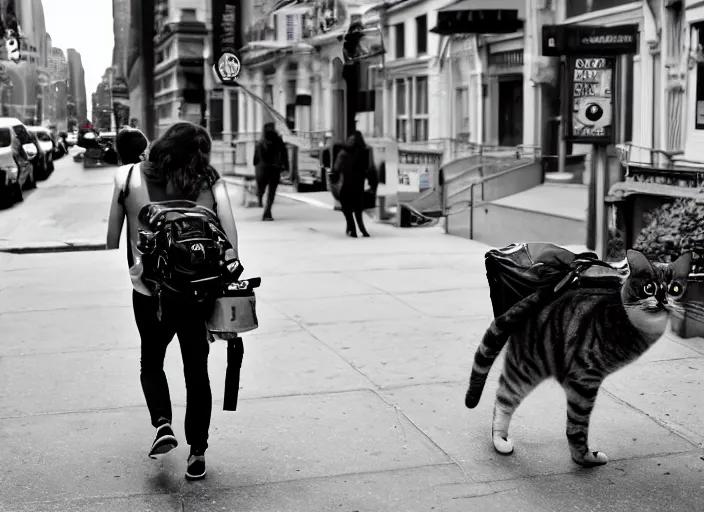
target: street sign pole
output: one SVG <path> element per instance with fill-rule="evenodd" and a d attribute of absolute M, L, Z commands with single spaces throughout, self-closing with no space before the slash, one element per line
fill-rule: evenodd
<path fill-rule="evenodd" d="M 595 144 L 593 154 L 594 162 L 592 180 L 594 184 L 594 210 L 595 214 L 593 217 L 594 227 L 595 247 L 594 249 L 599 259 L 606 260 L 608 239 L 608 220 L 607 209 L 605 200 L 610 186 L 609 180 L 608 159 L 607 146 L 602 144 Z"/>

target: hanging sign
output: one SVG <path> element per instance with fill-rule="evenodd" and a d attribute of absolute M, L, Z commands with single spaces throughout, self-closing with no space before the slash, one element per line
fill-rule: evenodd
<path fill-rule="evenodd" d="M 592 25 L 543 25 L 542 30 L 542 56 L 553 56 L 590 54 L 608 56 L 627 54 L 637 54 L 639 50 L 639 24 L 628 24 L 608 27 Z"/>
<path fill-rule="evenodd" d="M 241 67 L 239 51 L 243 47 L 241 28 L 242 23 L 241 16 L 241 0 L 212 0 L 212 11 L 213 37 L 212 41 L 213 71 L 222 84 L 228 86 L 237 86 L 237 80 Z"/>
<path fill-rule="evenodd" d="M 613 95 L 615 59 L 603 57 L 572 57 L 569 62 L 568 73 L 569 100 L 565 103 L 569 110 L 566 117 L 568 121 L 565 125 L 565 139 L 574 143 L 609 144 L 613 142 L 614 134 L 614 114 Z"/>

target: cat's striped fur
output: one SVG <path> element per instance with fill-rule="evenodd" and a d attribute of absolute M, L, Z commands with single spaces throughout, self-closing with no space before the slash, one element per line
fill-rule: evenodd
<path fill-rule="evenodd" d="M 532 296 L 520 302 L 494 321 L 486 332 L 476 353 L 465 401 L 467 407 L 473 408 L 478 404 L 489 370 L 508 341 L 504 365 L 495 399 L 492 435 L 495 450 L 506 455 L 513 453 L 513 443 L 507 435 L 511 417 L 524 398 L 541 382 L 554 377 L 565 389 L 567 400 L 567 437 L 572 457 L 579 464 L 589 466 L 605 464 L 608 460 L 604 453 L 590 450 L 588 443 L 589 420 L 600 385 L 607 376 L 638 358 L 663 335 L 671 309 L 679 307 L 678 302 L 684 294 L 691 267 L 691 254 L 684 255 L 672 264 L 650 263 L 642 253 L 630 250 L 627 255 L 630 274 L 621 287 L 601 286 L 598 280 L 570 289 L 541 307 L 541 296 Z"/>

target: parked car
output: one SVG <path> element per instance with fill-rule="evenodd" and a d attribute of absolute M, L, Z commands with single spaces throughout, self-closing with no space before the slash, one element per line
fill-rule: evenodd
<path fill-rule="evenodd" d="M 84 169 L 112 165 L 112 163 L 106 162 L 105 157 L 107 152 L 114 149 L 116 137 L 116 132 L 104 132 L 99 134 L 95 132 L 86 132 L 81 139 L 81 146 L 85 147 L 86 151 L 83 155 L 83 163 Z"/>
<path fill-rule="evenodd" d="M 77 131 L 73 131 L 68 133 L 65 139 L 68 146 L 71 147 L 77 144 L 78 138 L 78 133 Z"/>
<path fill-rule="evenodd" d="M 2 117 L 0 121 L 0 208 L 6 208 L 15 203 L 23 200 L 22 189 L 36 188 L 33 167 L 31 160 L 38 155 L 37 145 L 32 141 L 31 136 L 26 128 L 18 119 Z"/>
<path fill-rule="evenodd" d="M 29 126 L 28 130 L 35 140 L 39 147 L 40 153 L 37 157 L 37 165 L 35 165 L 35 175 L 38 180 L 47 179 L 54 170 L 54 163 L 53 163 L 55 148 L 54 141 L 49 130 L 47 128 L 36 126 Z"/>

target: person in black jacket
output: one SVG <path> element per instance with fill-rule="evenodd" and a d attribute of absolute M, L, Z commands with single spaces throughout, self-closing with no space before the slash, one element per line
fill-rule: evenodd
<path fill-rule="evenodd" d="M 255 151 L 253 163 L 255 167 L 259 207 L 263 207 L 263 196 L 268 186 L 267 203 L 261 220 L 266 221 L 274 221 L 271 211 L 281 176 L 281 171 L 289 171 L 288 152 L 285 143 L 275 129 L 275 123 L 266 123 L 263 128 L 262 138 L 257 144 Z"/>
<path fill-rule="evenodd" d="M 364 191 L 365 181 L 369 179 L 371 188 L 375 189 L 377 184 L 370 165 L 371 161 L 369 149 L 360 131 L 355 131 L 349 138 L 338 154 L 331 175 L 331 183 L 337 183 L 339 190 L 339 199 L 346 222 L 346 235 L 352 237 L 357 237 L 357 230 L 355 224 L 355 220 L 363 237 L 370 237 L 365 227 L 363 218 L 364 202 Z"/>

